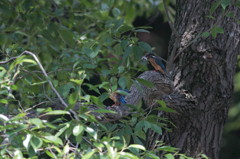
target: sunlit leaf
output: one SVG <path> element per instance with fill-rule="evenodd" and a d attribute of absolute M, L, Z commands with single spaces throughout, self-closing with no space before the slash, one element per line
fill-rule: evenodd
<path fill-rule="evenodd" d="M 43 137 L 49 141 L 47 142 L 53 143 L 59 145 L 63 145 L 63 144 L 62 140 L 58 137 L 54 136 L 45 136 Z"/>
<path fill-rule="evenodd" d="M 127 152 L 121 152 L 119 153 L 122 157 L 132 159 L 138 159 L 140 158 L 135 155 Z"/>
<path fill-rule="evenodd" d="M 167 158 L 165 159 L 175 159 L 173 155 L 169 153 L 170 154 L 168 154 L 163 155 Z"/>
<path fill-rule="evenodd" d="M 7 104 L 8 104 L 8 100 L 6 99 L 0 99 L 0 103 Z"/>
<path fill-rule="evenodd" d="M 142 150 L 144 150 L 145 152 L 146 148 L 144 146 L 136 144 L 133 144 L 129 145 L 129 147 L 136 148 Z"/>
<path fill-rule="evenodd" d="M 83 158 L 81 159 L 91 159 L 94 154 L 96 151 L 97 150 L 92 150 L 81 157 Z"/>
<path fill-rule="evenodd" d="M 136 32 L 140 32 L 147 33 L 151 33 L 147 30 L 143 29 L 138 29 L 134 31 Z"/>
<path fill-rule="evenodd" d="M 96 141 L 97 137 L 97 133 L 94 129 L 90 127 L 86 127 L 85 131 L 86 129 L 86 133 L 87 131 Z"/>
<path fill-rule="evenodd" d="M 47 114 L 45 115 L 60 115 L 71 114 L 67 111 L 61 110 L 54 110 L 50 112 L 45 113 Z"/>
<path fill-rule="evenodd" d="M 73 134 L 74 136 L 78 136 L 80 134 L 84 131 L 84 127 L 82 125 L 78 125 L 74 127 L 73 130 Z"/>
<path fill-rule="evenodd" d="M 32 136 L 31 134 L 27 134 L 23 142 L 23 146 L 28 150 Z"/>
<path fill-rule="evenodd" d="M 41 120 L 38 118 L 31 118 L 33 119 L 29 119 L 29 122 L 35 125 L 39 128 L 44 127 L 42 120 Z"/>

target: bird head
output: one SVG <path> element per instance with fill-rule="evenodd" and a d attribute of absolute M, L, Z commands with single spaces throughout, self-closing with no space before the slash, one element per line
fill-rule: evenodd
<path fill-rule="evenodd" d="M 150 58 L 154 58 L 155 57 L 154 53 L 148 53 L 141 58 L 143 60 L 144 60 L 148 61 Z"/>

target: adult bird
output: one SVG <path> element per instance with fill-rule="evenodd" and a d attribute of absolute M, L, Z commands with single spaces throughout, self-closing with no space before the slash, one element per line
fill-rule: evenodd
<path fill-rule="evenodd" d="M 122 104 L 127 104 L 126 100 L 125 99 L 125 95 L 123 94 L 129 93 L 131 92 L 125 89 L 118 89 L 118 90 L 110 94 L 110 99 L 114 102 L 113 106 L 120 106 Z M 127 93 L 124 93 L 125 91 Z M 122 92 L 123 90 L 124 92 Z"/>
<path fill-rule="evenodd" d="M 156 56 L 154 53 L 149 53 L 142 57 L 143 60 L 145 60 L 149 61 L 156 71 L 158 71 L 162 73 L 163 74 L 165 74 L 166 69 L 160 57 Z"/>

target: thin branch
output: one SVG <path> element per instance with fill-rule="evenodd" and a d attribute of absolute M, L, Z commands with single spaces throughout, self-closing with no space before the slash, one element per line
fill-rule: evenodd
<path fill-rule="evenodd" d="M 163 3 L 165 11 L 168 21 L 170 27 L 172 31 L 175 35 L 177 38 L 178 36 L 178 34 L 175 28 L 174 27 L 174 26 L 170 18 L 169 11 L 168 6 L 167 8 L 166 0 L 163 0 Z"/>
<path fill-rule="evenodd" d="M 1 61 L 0 64 L 5 64 L 10 62 L 14 60 L 23 55 L 23 53 L 18 56 L 14 57 L 13 57 L 8 60 L 4 61 Z"/>
<path fill-rule="evenodd" d="M 166 3 L 166 0 L 163 0 L 163 3 L 165 11 L 168 21 L 170 27 L 174 35 L 175 35 L 176 40 L 177 42 L 179 38 L 180 40 L 179 35 L 174 26 L 170 18 L 169 11 L 168 7 Z M 171 53 L 169 60 L 167 64 L 167 71 L 168 73 L 171 69 L 172 71 L 173 61 L 174 63 L 174 58 L 176 53 L 177 47 L 175 44 L 174 47 Z"/>
<path fill-rule="evenodd" d="M 4 64 L 16 59 L 21 56 L 25 54 L 31 55 L 37 63 L 46 79 L 51 87 L 51 88 L 57 96 L 62 104 L 67 108 L 68 108 L 68 106 L 65 102 L 61 96 L 57 91 L 54 86 L 46 72 L 41 63 L 34 53 L 33 53 L 29 51 L 26 51 L 22 52 L 19 56 L 13 57 L 6 61 L 1 61 L 0 64 Z M 69 111 L 72 113 L 77 121 L 81 121 L 80 120 L 77 115 L 76 112 L 71 109 Z"/>

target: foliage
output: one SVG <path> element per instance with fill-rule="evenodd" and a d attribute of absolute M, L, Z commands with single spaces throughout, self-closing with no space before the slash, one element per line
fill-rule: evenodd
<path fill-rule="evenodd" d="M 46 1 L 42 0 L 35 1 L 25 0 L 0 0 L 0 41 L 1 61 L 20 55 L 25 49 L 35 53 L 48 73 L 47 80 L 40 70 L 35 60 L 27 55 L 20 56 L 15 60 L 0 66 L 0 110 L 2 114 L 0 115 L 1 145 L 0 153 L 2 158 L 81 158 L 85 159 L 92 158 L 160 158 L 156 155 L 161 152 L 165 152 L 164 157 L 170 159 L 176 157 L 191 159 L 183 154 L 179 154 L 177 149 L 169 146 L 164 146 L 160 141 L 155 150 L 148 150 L 143 146 L 149 130 L 161 134 L 162 130 L 166 126 L 158 116 L 146 114 L 140 107 L 137 114 L 116 123 L 101 124 L 84 106 L 77 111 L 80 121 L 73 119 L 69 110 L 79 101 L 86 105 L 93 104 L 99 106 L 99 112 L 112 113 L 104 109 L 106 106 L 105 102 L 108 97 L 109 91 L 114 91 L 119 87 L 128 89 L 138 74 L 147 68 L 140 64 L 140 59 L 145 52 L 149 52 L 152 48 L 146 43 L 139 41 L 135 34 L 139 32 L 147 32 L 148 27 L 135 28 L 131 24 L 135 17 L 144 14 L 145 8 L 153 8 L 146 13 L 151 13 L 158 9 L 160 1 L 135 0 L 131 1 L 104 0 L 100 1 L 76 0 L 63 1 L 57 0 Z M 70 107 L 65 110 L 54 110 L 49 106 L 59 99 L 48 84 L 48 80 L 52 81 L 54 86 Z M 145 85 L 152 85 L 147 80 L 135 79 Z M 31 116 L 32 111 L 36 112 L 37 116 Z M 163 110 L 174 111 L 168 109 L 163 107 Z"/>

